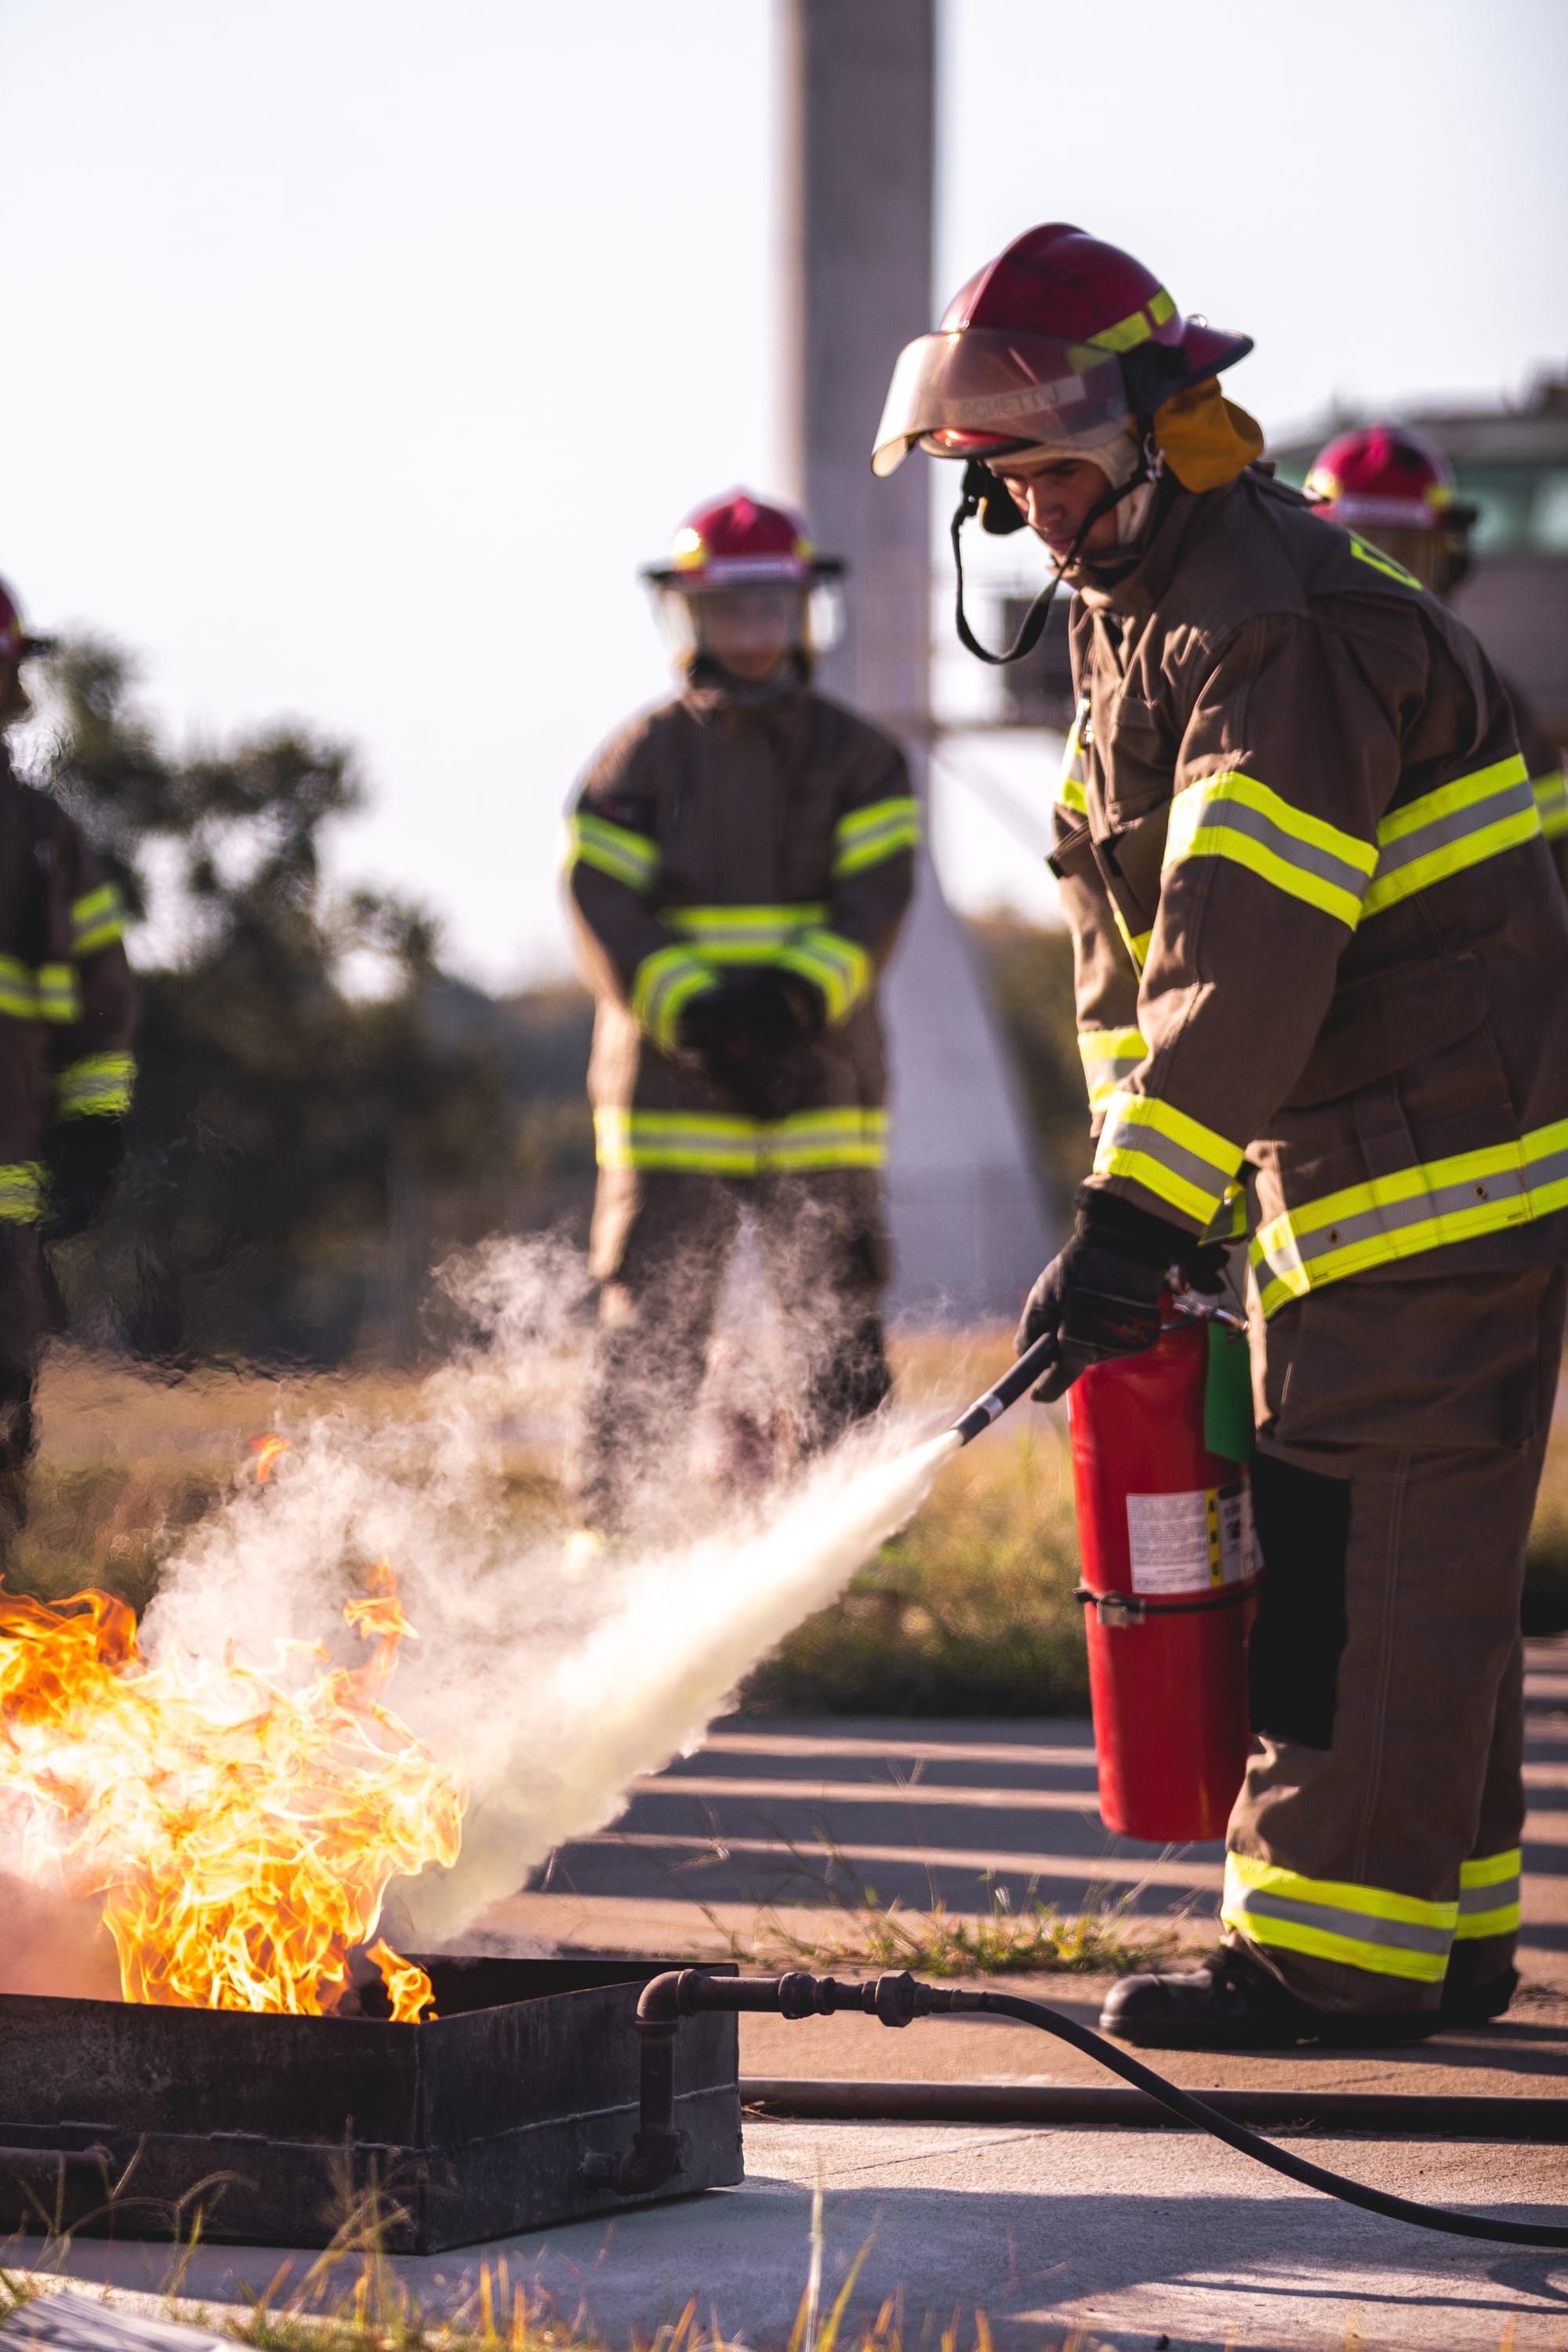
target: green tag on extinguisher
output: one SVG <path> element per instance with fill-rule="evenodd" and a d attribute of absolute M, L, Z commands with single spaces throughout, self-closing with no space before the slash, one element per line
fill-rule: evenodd
<path fill-rule="evenodd" d="M 1205 1397 L 1205 1442 L 1208 1452 L 1241 1465 L 1250 1460 L 1254 1448 L 1254 1425 L 1249 1349 L 1247 1335 L 1211 1320 L 1208 1326 L 1208 1354 Z"/>

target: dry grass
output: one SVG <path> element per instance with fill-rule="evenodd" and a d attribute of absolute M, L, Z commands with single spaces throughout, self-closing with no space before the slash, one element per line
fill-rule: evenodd
<path fill-rule="evenodd" d="M 862 1902 L 841 1902 L 821 1910 L 821 1925 L 804 1936 L 772 1910 L 760 1911 L 748 1937 L 728 1936 L 731 1956 L 740 1963 L 770 1968 L 908 1969 L 928 1979 L 1008 1974 L 1116 1976 L 1168 1965 L 1186 1950 L 1180 1922 L 1131 1915 L 1138 1889 L 1071 1916 L 1030 1896 L 1015 1908 L 1005 1888 L 994 1888 L 988 1913 L 962 1914 L 939 1902 L 924 1912 L 879 1900 L 870 1889 Z"/>
<path fill-rule="evenodd" d="M 215 2312 L 186 2298 L 184 2283 L 201 2235 L 199 2221 L 174 2232 L 164 2300 L 166 2318 L 226 2336 L 258 2352 L 607 2352 L 607 2340 L 584 2309 L 564 2315 L 503 2257 L 482 2259 L 472 2290 L 456 2302 L 427 2303 L 396 2273 L 383 2249 L 388 2230 L 400 2216 L 393 2200 L 373 2190 L 346 2200 L 344 2221 L 329 2247 L 290 2284 L 294 2263 L 287 2258 L 264 2291 L 250 2294 L 248 2315 Z M 869 2325 L 849 2326 L 849 2308 L 874 2240 L 866 2239 L 834 2288 L 826 2278 L 825 2198 L 820 2183 L 813 2192 L 805 2283 L 788 2338 L 773 2347 L 725 2331 L 718 2310 L 692 2294 L 675 2321 L 628 2332 L 628 2352 L 905 2352 L 902 2296 L 887 2297 Z M 69 2270 L 69 2233 L 52 2232 L 26 2267 L 0 2270 L 0 2324 L 41 2292 L 35 2267 L 57 2277 Z M 994 2336 L 984 2314 L 976 2308 L 961 2323 L 957 2313 L 936 2340 L 935 2352 L 994 2352 Z M 1099 2338 L 1070 2324 L 1064 2335 L 1040 2338 L 1040 2352 L 1111 2352 Z M 931 2336 L 922 2328 L 919 2346 L 931 2352 Z"/>
<path fill-rule="evenodd" d="M 748 1706 L 771 1712 L 1013 1717 L 1083 1711 L 1087 1705 L 1084 1650 L 1074 1590 L 1079 1563 L 1063 1413 L 1023 1406 L 948 1465 L 909 1529 L 857 1575 L 841 1601 L 800 1626 L 752 1675 L 742 1696 Z M 68 1350 L 58 1350 L 47 1366 L 39 1396 L 44 1439 L 34 1478 L 32 1519 L 19 1544 L 10 1582 L 47 1597 L 100 1584 L 142 1608 L 156 1586 L 159 1565 L 189 1526 L 218 1504 L 236 1480 L 254 1475 L 252 1444 L 278 1421 L 336 1408 L 369 1422 L 417 1410 L 417 1375 L 379 1372 L 280 1380 L 213 1370 L 168 1381 Z M 946 1410 L 980 1392 L 1010 1357 L 1005 1334 L 908 1339 L 897 1351 L 901 1395 Z M 1568 1628 L 1568 1428 L 1560 1423 L 1549 1457 L 1531 1556 L 1531 1630 Z M 504 1444 L 503 1475 L 520 1529 L 561 1518 L 558 1465 L 534 1446 Z"/>

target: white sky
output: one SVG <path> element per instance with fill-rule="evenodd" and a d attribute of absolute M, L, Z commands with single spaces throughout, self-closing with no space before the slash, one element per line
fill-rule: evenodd
<path fill-rule="evenodd" d="M 553 888 L 554 826 L 573 774 L 598 740 L 664 683 L 663 660 L 634 574 L 697 499 L 740 478 L 765 491 L 775 478 L 773 58 L 770 0 L 0 0 L 0 218 L 6 223 L 0 563 L 39 625 L 89 622 L 142 655 L 151 699 L 183 732 L 214 734 L 293 713 L 360 745 L 376 807 L 339 842 L 342 870 L 395 885 L 437 907 L 454 966 L 493 983 L 559 967 L 565 953 Z M 1568 6 L 1552 0 L 1212 0 L 1184 11 L 1147 0 L 945 0 L 937 308 L 970 270 L 1030 222 L 1066 216 L 1139 252 L 1187 306 L 1258 340 L 1230 389 L 1275 428 L 1347 398 L 1517 390 L 1539 364 L 1568 354 L 1568 181 L 1561 158 Z M 960 900 L 1044 903 L 1033 860 L 966 794 L 949 787 L 938 851 Z M 1023 798 L 1046 796 L 1043 747 L 987 741 L 977 756 Z"/>

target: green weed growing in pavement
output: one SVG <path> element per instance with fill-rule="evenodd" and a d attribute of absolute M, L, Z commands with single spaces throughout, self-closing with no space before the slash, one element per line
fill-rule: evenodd
<path fill-rule="evenodd" d="M 1094 1902 L 1079 1915 L 1066 1914 L 1035 1896 L 1032 1882 L 1021 1905 L 1014 1906 L 1006 1887 L 983 1874 L 984 1907 L 966 1914 L 938 1899 L 924 1910 L 881 1899 L 874 1886 L 857 1884 L 843 1852 L 825 1839 L 819 1844 L 831 1901 L 821 1904 L 824 1874 L 801 1849 L 784 1840 L 801 1874 L 809 1878 L 820 1920 L 807 1935 L 789 1927 L 774 1906 L 759 1909 L 748 1937 L 737 1933 L 704 1905 L 704 1915 L 740 1964 L 901 1969 L 931 1977 L 1014 1973 L 1130 1974 L 1166 1963 L 1184 1948 L 1179 1914 L 1155 1919 L 1131 1914 L 1138 1887 Z"/>

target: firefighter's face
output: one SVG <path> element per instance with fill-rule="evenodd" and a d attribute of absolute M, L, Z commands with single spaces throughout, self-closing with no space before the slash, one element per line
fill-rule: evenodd
<path fill-rule="evenodd" d="M 1427 589 L 1443 596 L 1457 585 L 1468 567 L 1463 536 L 1447 530 L 1380 527 L 1374 531 L 1363 531 L 1361 535 L 1377 546 Z"/>
<path fill-rule="evenodd" d="M 733 677 L 749 681 L 765 680 L 805 640 L 805 594 L 794 585 L 781 584 L 707 591 L 689 597 L 693 633 L 699 649 Z"/>
<path fill-rule="evenodd" d="M 1061 457 L 1033 464 L 1003 458 L 993 461 L 991 469 L 999 476 L 1031 528 L 1058 559 L 1068 554 L 1089 510 L 1107 492 L 1108 475 L 1090 460 Z M 1118 538 L 1115 509 L 1097 519 L 1085 540 L 1081 553 L 1115 546 Z"/>

